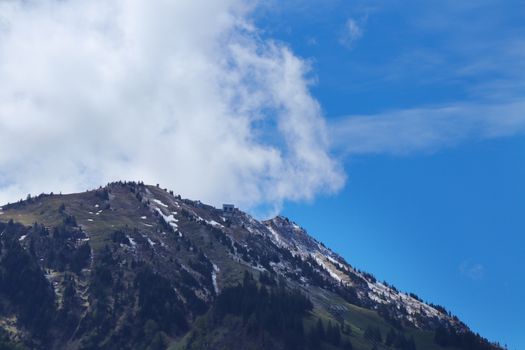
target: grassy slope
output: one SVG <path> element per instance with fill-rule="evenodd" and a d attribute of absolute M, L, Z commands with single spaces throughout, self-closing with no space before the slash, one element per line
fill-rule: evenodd
<path fill-rule="evenodd" d="M 346 310 L 342 313 L 346 323 L 350 325 L 352 329 L 352 333 L 349 338 L 355 349 L 370 349 L 374 344 L 362 337 L 368 326 L 378 327 L 381 331 L 384 340 L 388 332 L 392 327 L 380 316 L 375 311 L 362 308 L 356 305 L 350 304 L 332 293 L 317 289 L 312 295 L 317 297 L 312 300 L 316 306 L 315 313 L 325 321 L 325 325 L 330 319 L 333 324 L 338 323 L 327 310 L 330 310 L 331 306 L 337 305 L 339 309 L 342 307 Z M 415 330 L 408 330 L 403 333 L 407 336 L 413 336 L 416 344 L 417 349 L 432 350 L 443 350 L 444 348 L 434 343 L 434 333 L 429 331 Z M 379 344 L 378 349 L 389 349 Z M 448 350 L 458 350 L 449 346 Z"/>
<path fill-rule="evenodd" d="M 130 191 L 116 187 L 112 191 L 117 192 L 110 198 L 111 208 L 106 210 L 104 200 L 96 196 L 96 190 L 77 194 L 55 195 L 38 199 L 19 208 L 3 210 L 0 220 L 5 222 L 11 219 L 29 227 L 35 223 L 43 224 L 47 227 L 53 227 L 59 225 L 65 216 L 59 213 L 59 208 L 62 204 L 66 204 L 65 213 L 76 217 L 77 223 L 89 234 L 91 247 L 96 250 L 109 241 L 109 233 L 119 228 L 127 227 L 132 228 L 137 227 L 143 231 L 148 230 L 139 217 L 143 215 L 153 220 L 150 212 L 142 206 Z"/>
<path fill-rule="evenodd" d="M 19 208 L 4 210 L 0 217 L 1 221 L 13 220 L 29 226 L 36 222 L 52 227 L 58 225 L 63 219 L 63 215 L 58 212 L 61 204 L 66 203 L 66 213 L 75 216 L 78 224 L 83 227 L 91 239 L 90 243 L 95 252 L 111 240 L 109 234 L 119 228 L 138 228 L 143 231 L 149 230 L 143 223 L 152 223 L 156 220 L 148 209 L 144 208 L 130 191 L 123 188 L 115 187 L 111 196 L 111 209 L 105 209 L 104 201 L 95 195 L 96 191 L 67 195 L 56 195 L 42 198 Z M 348 303 L 336 295 L 318 288 L 310 288 L 306 293 L 310 295 L 315 306 L 313 315 L 305 320 L 305 330 L 310 329 L 316 322 L 318 316 L 327 323 L 329 319 L 334 324 L 338 323 L 329 312 L 335 306 L 341 310 L 346 323 L 352 327 L 352 333 L 349 339 L 357 350 L 371 349 L 373 344 L 363 338 L 364 330 L 369 326 L 379 327 L 384 338 L 391 327 L 374 311 L 364 309 Z M 219 287 L 224 288 L 241 280 L 244 272 L 248 267 L 231 260 L 225 247 L 210 235 L 203 225 L 193 222 L 185 222 L 180 225 L 180 230 L 189 236 L 192 242 L 205 252 L 215 264 L 221 266 Z M 220 338 L 236 336 L 242 333 L 238 320 L 231 319 L 228 324 L 214 330 L 210 333 L 200 335 L 220 343 Z M 414 336 L 418 349 L 433 350 L 443 350 L 433 342 L 433 332 L 413 330 L 404 334 Z M 195 323 L 194 329 L 201 332 L 207 328 L 205 316 Z M 189 336 L 173 345 L 173 349 L 182 349 Z M 151 188 L 157 199 L 166 196 L 166 192 Z M 245 338 L 243 348 L 250 349 L 250 340 Z M 387 349 L 380 344 L 379 349 Z M 146 216 L 146 221 L 140 218 Z M 331 349 L 326 344 L 325 349 Z M 348 336 L 343 335 L 343 340 Z"/>

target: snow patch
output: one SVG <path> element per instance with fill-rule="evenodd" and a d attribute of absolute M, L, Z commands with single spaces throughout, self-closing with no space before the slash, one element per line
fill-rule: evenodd
<path fill-rule="evenodd" d="M 168 208 L 168 205 L 167 205 L 161 201 L 157 199 L 153 199 L 153 201 L 157 204 L 162 206 L 166 208 Z"/>
<path fill-rule="evenodd" d="M 213 220 L 207 220 L 206 222 L 211 225 L 217 227 L 222 227 L 220 228 L 224 227 L 223 225 Z"/>
<path fill-rule="evenodd" d="M 212 264 L 213 266 L 212 278 L 213 284 L 214 289 L 216 294 L 219 294 L 219 288 L 217 282 L 217 274 L 220 270 L 218 266 L 214 264 Z"/>
<path fill-rule="evenodd" d="M 374 283 L 368 282 L 369 291 L 368 296 L 373 301 L 384 304 L 388 303 L 390 304 L 397 305 L 398 308 L 402 306 L 407 310 L 409 320 L 414 320 L 410 315 L 419 314 L 431 317 L 436 317 L 441 318 L 447 317 L 434 308 L 404 293 L 398 293 L 384 284 L 378 282 Z"/>
<path fill-rule="evenodd" d="M 314 258 L 316 262 L 320 265 L 328 272 L 330 276 L 339 282 L 343 281 L 342 280 L 340 276 L 336 273 L 334 272 L 332 268 L 324 263 L 322 259 L 321 259 L 317 256 L 313 255 Z"/>
<path fill-rule="evenodd" d="M 340 268 L 340 269 L 348 271 L 348 268 L 335 259 L 330 256 L 326 255 L 324 256 L 334 265 Z"/>
<path fill-rule="evenodd" d="M 284 247 L 288 247 L 288 244 L 283 241 L 280 236 L 271 226 L 267 226 L 267 227 L 271 233 L 274 239 L 274 243 L 275 243 L 279 246 Z"/>
<path fill-rule="evenodd" d="M 161 215 L 166 222 L 176 230 L 178 227 L 177 223 L 178 221 L 174 216 L 173 214 L 168 215 L 168 216 L 163 213 L 159 208 L 155 208 L 157 212 Z"/>
<path fill-rule="evenodd" d="M 128 238 L 128 239 L 130 243 L 133 248 L 136 248 L 137 244 L 133 238 L 132 238 L 128 235 L 125 236 Z"/>

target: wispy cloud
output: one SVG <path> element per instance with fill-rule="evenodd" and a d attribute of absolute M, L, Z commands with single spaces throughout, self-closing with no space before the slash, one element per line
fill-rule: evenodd
<path fill-rule="evenodd" d="M 486 139 L 516 135 L 525 132 L 525 101 L 515 101 L 506 103 L 485 105 L 468 104 L 400 110 L 387 112 L 375 115 L 359 116 L 351 116 L 338 119 L 330 124 L 330 133 L 335 147 L 347 154 L 391 154 L 400 155 L 418 152 L 430 152 L 456 145 L 461 142 L 473 139 Z"/>
<path fill-rule="evenodd" d="M 459 272 L 464 276 L 471 280 L 476 281 L 482 280 L 485 276 L 486 272 L 485 273 L 485 268 L 482 264 L 473 262 L 470 260 L 464 260 L 459 266 Z"/>
<path fill-rule="evenodd" d="M 351 49 L 355 44 L 363 35 L 363 21 L 359 21 L 353 18 L 348 18 L 346 22 L 342 33 L 340 39 L 341 44 Z"/>
<path fill-rule="evenodd" d="M 397 51 L 385 56 L 384 60 L 367 62 L 359 69 L 370 71 L 377 79 L 367 79 L 373 84 L 408 90 L 422 89 L 446 91 L 448 102 L 432 102 L 432 96 L 426 97 L 426 101 L 410 101 L 415 107 L 396 109 L 388 109 L 372 115 L 351 115 L 334 120 L 330 126 L 330 133 L 336 147 L 349 154 L 383 153 L 400 155 L 416 152 L 430 152 L 474 139 L 486 139 L 516 135 L 525 132 L 525 47 L 522 34 L 525 30 L 523 23 L 509 13 L 508 20 L 502 22 L 496 13 L 502 8 L 495 1 L 481 1 L 474 4 L 465 4 L 446 0 L 413 5 L 408 16 L 393 4 L 383 3 L 383 12 L 396 13 L 404 20 L 400 24 L 409 33 L 425 33 L 424 37 L 412 34 Z M 355 31 L 357 38 L 363 33 L 349 21 L 349 32 Z M 495 20 L 487 24 L 487 15 Z"/>

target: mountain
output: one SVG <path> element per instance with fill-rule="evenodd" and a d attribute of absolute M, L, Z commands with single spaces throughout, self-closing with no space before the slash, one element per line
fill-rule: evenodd
<path fill-rule="evenodd" d="M 232 206 L 217 208 L 181 197 L 159 187 L 132 182 L 116 182 L 92 191 L 66 195 L 44 194 L 2 207 L 0 211 L 0 349 L 374 349 L 477 350 L 502 349 L 473 332 L 463 323 L 440 306 L 425 303 L 415 295 L 402 293 L 394 287 L 376 280 L 371 274 L 355 269 L 340 256 L 313 238 L 302 227 L 281 215 L 267 221 L 259 221 Z"/>

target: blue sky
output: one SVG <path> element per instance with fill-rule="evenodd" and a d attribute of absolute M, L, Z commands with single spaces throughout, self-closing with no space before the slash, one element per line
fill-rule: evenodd
<path fill-rule="evenodd" d="M 319 100 L 329 124 L 335 153 L 343 160 L 348 180 L 341 193 L 316 199 L 307 204 L 286 203 L 284 212 L 355 265 L 407 291 L 414 291 L 426 300 L 444 305 L 478 332 L 513 349 L 525 348 L 524 318 L 525 268 L 525 136 L 523 125 L 525 82 L 525 3 L 517 1 L 330 1 L 290 1 L 285 5 L 273 3 L 257 15 L 261 35 L 279 39 L 312 64 L 313 95 Z"/>

